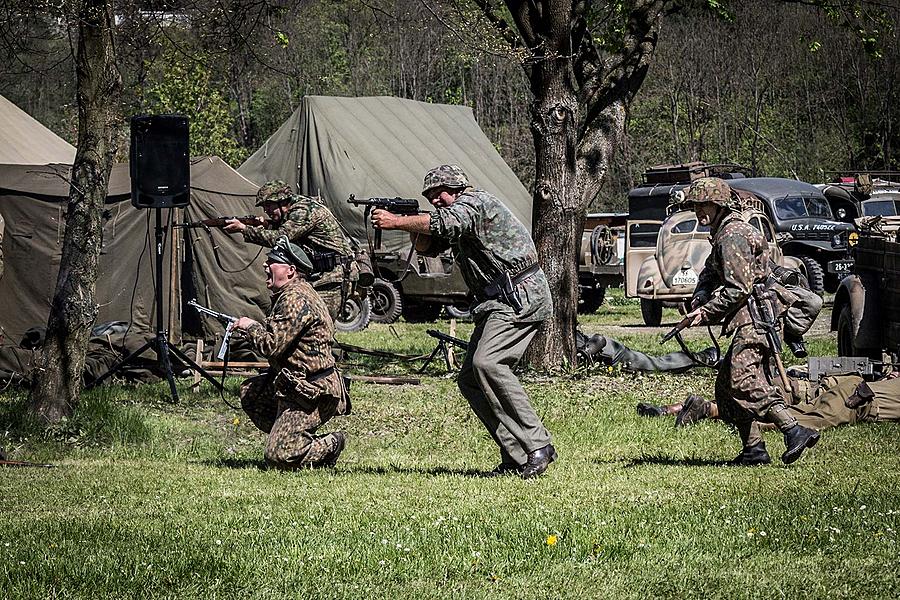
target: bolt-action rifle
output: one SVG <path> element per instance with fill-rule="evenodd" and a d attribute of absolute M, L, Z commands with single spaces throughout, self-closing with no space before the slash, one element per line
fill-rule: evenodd
<path fill-rule="evenodd" d="M 237 317 L 215 311 L 203 306 L 196 302 L 196 299 L 192 299 L 187 304 L 195 309 L 200 313 L 208 315 L 218 320 L 225 326 L 225 330 L 220 348 L 217 357 L 220 360 L 224 360 L 232 333 L 234 325 L 238 321 Z"/>
<path fill-rule="evenodd" d="M 780 379 L 786 392 L 790 390 L 790 385 L 783 362 L 781 351 L 782 345 L 777 322 L 767 298 L 766 284 L 758 283 L 753 285 L 751 293 L 748 299 L 748 306 L 751 318 L 757 330 L 762 330 L 775 360 Z"/>
<path fill-rule="evenodd" d="M 261 217 L 253 215 L 248 215 L 244 216 L 223 216 L 195 221 L 175 224 L 174 227 L 179 228 L 197 228 L 201 227 L 208 228 L 224 228 L 229 220 L 237 220 L 242 223 L 249 226 L 256 226 L 263 225 L 264 221 Z"/>
<path fill-rule="evenodd" d="M 380 198 L 358 199 L 352 194 L 348 197 L 348 203 L 358 206 L 365 206 L 364 213 L 365 226 L 368 227 L 370 214 L 373 209 L 381 209 L 399 215 L 416 215 L 420 213 L 419 203 L 418 200 L 397 197 L 393 198 Z M 374 250 L 381 249 L 382 229 L 375 229 L 374 238 Z"/>

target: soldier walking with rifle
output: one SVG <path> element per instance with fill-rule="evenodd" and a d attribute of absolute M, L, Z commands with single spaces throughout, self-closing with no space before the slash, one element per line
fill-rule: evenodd
<path fill-rule="evenodd" d="M 459 388 L 500 449 L 501 461 L 492 474 L 516 473 L 527 479 L 540 476 L 557 457 L 550 435 L 537 415 L 512 368 L 521 357 L 543 321 L 553 314 L 548 282 L 537 262 L 536 249 L 527 230 L 498 198 L 482 190 L 472 189 L 464 172 L 457 165 L 442 165 L 431 170 L 425 175 L 422 193 L 437 210 L 427 214 L 398 215 L 383 209 L 372 210 L 372 226 L 382 229 L 396 229 L 411 232 L 418 253 L 434 256 L 451 247 L 466 282 L 476 299 L 472 314 L 475 325 L 458 380 Z"/>
<path fill-rule="evenodd" d="M 245 219 L 235 218 L 226 221 L 224 231 L 231 233 L 241 232 L 245 241 L 271 248 L 282 235 L 303 249 L 313 264 L 312 285 L 325 302 L 332 319 L 336 319 L 340 316 L 345 299 L 354 292 L 353 288 L 359 279 L 359 268 L 355 260 L 355 253 L 336 218 L 320 199 L 295 194 L 289 184 L 279 180 L 272 180 L 262 186 L 258 192 L 256 206 L 261 206 L 267 214 L 267 220 L 259 224 L 247 224 Z"/>
<path fill-rule="evenodd" d="M 693 204 L 699 223 L 710 226 L 713 249 L 700 276 L 691 304 L 692 309 L 677 326 L 676 331 L 693 325 L 722 323 L 722 335 L 734 335 L 718 373 L 715 386 L 715 396 L 722 419 L 738 428 L 743 447 L 733 464 L 746 466 L 771 463 L 758 423 L 772 423 L 783 433 L 786 449 L 781 458 L 786 465 L 797 461 L 805 449 L 814 446 L 819 441 L 819 433 L 800 425 L 787 409 L 782 390 L 772 383 L 776 377 L 784 379 L 785 389 L 789 389 L 780 356 L 781 343 L 778 333 L 778 321 L 789 307 L 797 301 L 797 297 L 771 278 L 768 246 L 762 234 L 739 217 L 728 183 L 718 178 L 701 178 L 692 183 L 684 200 Z"/>

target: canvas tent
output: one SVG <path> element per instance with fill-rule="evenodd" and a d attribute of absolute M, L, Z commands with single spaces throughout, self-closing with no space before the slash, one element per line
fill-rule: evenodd
<path fill-rule="evenodd" d="M 16 347 L 27 329 L 46 325 L 56 281 L 63 242 L 69 165 L 0 165 L 0 212 L 7 224 L 3 243 L 5 269 L 0 281 L 0 336 L 0 369 L 21 372 L 31 359 L 30 354 Z M 199 336 L 213 340 L 221 325 L 198 318 L 192 309 L 184 310 L 182 304 L 193 297 L 222 312 L 262 319 L 269 295 L 264 283 L 261 249 L 231 238 L 217 229 L 211 232 L 212 242 L 203 229 L 168 229 L 166 234 L 175 240 L 175 254 L 167 253 L 164 268 L 164 311 L 171 340 L 176 343 L 184 337 Z M 99 312 L 97 323 L 120 320 L 132 323 L 130 333 L 138 346 L 155 332 L 154 287 L 154 211 L 131 206 L 128 165 L 120 164 L 113 167 L 103 219 L 103 235 L 96 295 Z M 242 215 L 254 213 L 256 187 L 216 157 L 191 160 L 191 203 L 186 209 L 163 210 L 164 220 L 191 221 L 221 215 Z M 212 252 L 215 245 L 218 249 L 220 269 Z"/>
<path fill-rule="evenodd" d="M 423 176 L 427 170 L 440 164 L 460 164 L 474 186 L 498 195 L 530 231 L 532 198 L 475 121 L 472 109 L 467 106 L 432 104 L 391 97 L 362 97 L 358 98 L 306 96 L 291 117 L 238 169 L 241 174 L 258 184 L 273 179 L 283 179 L 303 194 L 322 196 L 342 224 L 358 239 L 366 239 L 362 210 L 346 203 L 350 193 L 358 198 L 393 197 L 418 198 L 422 208 L 430 208 L 421 195 Z M 394 251 L 409 245 L 408 235 L 396 232 L 384 232 L 384 247 Z"/>
<path fill-rule="evenodd" d="M 0 164 L 26 164 L 71 163 L 74 159 L 76 149 L 0 94 Z"/>

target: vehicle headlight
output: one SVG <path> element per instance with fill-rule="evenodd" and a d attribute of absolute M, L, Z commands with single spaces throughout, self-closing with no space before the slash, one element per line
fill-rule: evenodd
<path fill-rule="evenodd" d="M 840 232 L 835 234 L 832 238 L 831 243 L 832 247 L 836 249 L 843 248 L 847 248 L 847 236 L 846 232 Z"/>

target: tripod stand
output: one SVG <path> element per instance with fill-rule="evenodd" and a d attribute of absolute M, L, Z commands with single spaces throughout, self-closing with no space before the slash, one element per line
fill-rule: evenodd
<path fill-rule="evenodd" d="M 173 403 L 178 403 L 178 396 L 170 357 L 170 353 L 211 382 L 217 389 L 224 390 L 222 384 L 214 379 L 211 375 L 192 359 L 187 356 L 176 346 L 170 345 L 168 338 L 168 332 L 163 325 L 163 286 L 162 282 L 163 272 L 164 234 L 165 228 L 162 224 L 161 208 L 157 207 L 155 221 L 155 278 L 154 293 L 156 312 L 156 335 L 147 341 L 139 348 L 115 364 L 105 373 L 96 379 L 88 388 L 96 386 L 151 348 L 156 352 L 158 365 L 165 374 Z"/>

